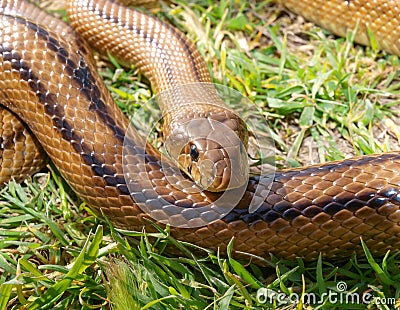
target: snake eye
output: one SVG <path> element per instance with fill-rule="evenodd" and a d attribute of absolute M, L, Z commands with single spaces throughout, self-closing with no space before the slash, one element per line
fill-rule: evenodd
<path fill-rule="evenodd" d="M 196 145 L 192 144 L 190 146 L 190 155 L 192 160 L 196 162 L 198 161 L 199 157 L 199 153 L 197 149 Z"/>

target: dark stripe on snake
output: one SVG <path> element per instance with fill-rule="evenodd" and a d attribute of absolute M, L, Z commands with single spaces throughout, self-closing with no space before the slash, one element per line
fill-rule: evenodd
<path fill-rule="evenodd" d="M 20 17 L 15 19 L 20 23 L 25 24 L 41 38 L 46 44 L 49 49 L 55 52 L 59 61 L 66 64 L 65 70 L 71 75 L 73 81 L 77 83 L 79 91 L 81 92 L 90 103 L 88 109 L 95 112 L 100 118 L 114 133 L 116 138 L 123 143 L 125 133 L 120 127 L 116 125 L 115 120 L 110 115 L 107 109 L 107 107 L 101 99 L 101 94 L 94 78 L 88 69 L 86 62 L 81 52 L 77 51 L 80 56 L 79 64 L 75 63 L 70 57 L 67 51 L 58 40 L 52 37 L 50 33 L 35 23 L 28 22 Z"/>
<path fill-rule="evenodd" d="M 193 55 L 195 51 L 187 42 L 183 36 L 178 31 L 178 30 L 163 21 L 158 20 L 156 21 L 164 26 L 170 31 L 171 31 L 181 44 L 184 49 L 186 55 L 189 60 L 190 65 L 198 81 L 201 82 L 201 77 L 195 61 Z M 122 20 L 119 19 L 107 14 L 106 12 L 98 10 L 94 11 L 98 16 L 99 18 L 103 18 L 113 23 L 119 22 L 115 26 L 123 27 L 132 31 L 141 36 L 149 42 L 155 44 L 162 52 L 165 48 L 160 45 L 151 35 L 146 34 L 143 30 L 132 25 L 123 23 Z M 171 80 L 173 78 L 172 73 L 173 72 L 168 63 L 162 64 L 167 68 L 166 70 Z M 147 17 L 151 19 L 155 19 L 151 16 Z"/>
<path fill-rule="evenodd" d="M 271 223 L 278 219 L 282 218 L 289 221 L 301 215 L 311 219 L 318 214 L 322 212 L 334 217 L 339 211 L 344 210 L 355 212 L 365 206 L 377 210 L 386 204 L 386 208 L 392 204 L 396 209 L 400 204 L 400 192 L 396 186 L 388 185 L 377 190 L 371 188 L 367 188 L 355 196 L 351 194 L 334 196 L 313 204 L 311 200 L 306 199 L 301 203 L 297 202 L 294 206 L 291 202 L 283 200 L 277 203 L 271 204 L 265 201 L 255 213 L 249 213 L 246 207 L 233 209 L 223 220 L 228 223 L 237 220 L 241 220 L 248 224 L 252 224 L 258 221 L 263 221 Z M 383 154 L 378 157 L 372 159 L 367 157 L 363 159 L 349 159 L 339 164 L 325 166 L 323 171 L 328 170 L 333 171 L 342 169 L 348 166 L 354 168 L 365 165 L 367 161 L 371 165 L 377 164 L 381 161 L 396 161 L 400 160 L 399 154 Z M 286 190 L 283 184 L 293 177 L 297 177 L 298 171 L 292 171 L 288 172 L 280 172 L 276 173 L 274 182 L 282 184 L 271 189 L 275 194 L 284 198 Z M 316 174 L 323 172 L 320 168 L 310 167 L 302 171 L 302 173 L 309 174 L 315 173 Z M 252 186 L 252 182 L 257 182 L 258 176 L 250 179 L 249 186 Z"/>
<path fill-rule="evenodd" d="M 88 145 L 83 142 L 83 138 L 75 131 L 73 127 L 68 121 L 64 119 L 64 111 L 62 107 L 57 104 L 57 96 L 49 91 L 40 81 L 29 66 L 13 48 L 0 45 L 0 53 L 4 61 L 10 62 L 12 68 L 18 72 L 21 78 L 26 81 L 33 92 L 35 92 L 39 101 L 44 107 L 45 113 L 51 116 L 54 127 L 60 132 L 62 138 L 70 143 L 76 152 L 80 154 L 86 164 L 90 166 L 94 174 L 104 179 L 107 185 L 116 187 L 122 194 L 129 195 L 129 191 L 125 183 L 124 177 L 117 174 L 115 168 L 99 159 Z M 35 25 L 29 29 L 41 28 Z M 19 22 L 23 21 L 25 25 L 25 20 L 20 19 Z"/>
<path fill-rule="evenodd" d="M 24 136 L 23 131 L 11 131 L 13 132 L 9 135 L 5 136 L 4 134 L 0 136 L 0 146 L 1 150 L 8 149 L 9 149 L 17 142 L 23 142 L 24 140 Z"/>

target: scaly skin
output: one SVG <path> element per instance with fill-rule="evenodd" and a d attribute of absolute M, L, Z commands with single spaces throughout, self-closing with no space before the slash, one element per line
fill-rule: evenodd
<path fill-rule="evenodd" d="M 320 252 L 326 257 L 343 258 L 360 249 L 360 236 L 372 252 L 382 254 L 389 249 L 398 249 L 400 244 L 400 156 L 398 152 L 367 156 L 331 163 L 281 171 L 272 176 L 250 178 L 243 196 L 237 197 L 237 202 L 229 206 L 231 200 L 223 201 L 221 209 L 205 207 L 215 205 L 224 193 L 187 193 L 197 187 L 174 168 L 161 169 L 162 165 L 159 152 L 146 143 L 136 132 L 128 132 L 128 122 L 113 102 L 91 61 L 75 42 L 67 42 L 64 37 L 25 19 L 5 15 L 0 17 L 0 101 L 25 122 L 73 190 L 99 214 L 103 212 L 117 227 L 140 231 L 144 225 L 149 232 L 154 228 L 143 218 L 150 217 L 141 209 L 155 207 L 148 212 L 172 223 L 171 234 L 178 239 L 194 243 L 204 247 L 224 250 L 231 238 L 235 236 L 234 249 L 266 257 L 271 253 L 290 259 L 300 256 L 306 259 L 315 259 Z M 73 25 L 80 22 L 107 35 L 106 25 L 96 27 L 82 16 L 87 1 L 72 1 L 67 5 Z M 161 27 L 149 26 L 157 20 L 144 17 L 143 23 L 131 25 L 131 29 L 139 29 L 147 34 L 135 44 L 146 45 L 147 39 L 160 40 L 154 33 Z M 110 6 L 117 17 L 124 9 L 110 4 L 99 11 L 87 5 L 90 21 L 99 16 L 107 16 L 104 21 L 111 21 Z M 149 75 L 151 81 L 157 81 L 159 73 L 152 75 L 154 63 L 143 58 L 140 68 Z M 197 75 L 206 74 L 204 65 L 199 59 L 199 67 L 188 65 Z M 259 207 L 253 214 L 247 210 L 252 200 L 260 203 Z M 174 71 L 174 78 L 184 83 L 188 77 L 178 76 L 180 71 Z M 76 26 L 79 32 L 85 32 L 84 26 Z M 207 225 L 209 218 L 218 219 Z M 231 212 L 222 207 L 234 207 Z M 124 149 L 124 144 L 128 141 L 130 146 Z M 169 185 L 167 176 L 173 181 Z M 117 41 L 121 36 L 113 36 Z M 165 165 L 173 165 L 167 160 Z M 154 86 L 159 90 L 163 86 Z"/>

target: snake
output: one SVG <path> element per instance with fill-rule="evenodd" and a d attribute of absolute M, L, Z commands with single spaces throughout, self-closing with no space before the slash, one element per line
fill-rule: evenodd
<path fill-rule="evenodd" d="M 196 102 L 205 103 L 199 91 L 206 91 L 206 98 L 215 98 L 214 90 L 206 85 L 212 80 L 202 56 L 184 34 L 170 25 L 153 17 L 108 0 L 68 0 L 66 7 L 72 27 L 21 0 L 2 0 L 0 14 L 0 102 L 3 107 L 1 123 L 3 130 L 0 182 L 10 177 L 21 179 L 39 169 L 45 160 L 40 156 L 45 153 L 72 189 L 97 215 L 107 217 L 115 227 L 127 230 L 158 231 L 152 220 L 163 228 L 168 222 L 171 237 L 226 254 L 228 244 L 233 240 L 233 252 L 240 258 L 256 257 L 267 258 L 271 255 L 288 259 L 315 259 L 320 255 L 332 259 L 341 259 L 362 251 L 360 237 L 372 253 L 380 255 L 400 247 L 400 152 L 374 154 L 309 166 L 280 170 L 271 175 L 249 176 L 241 193 L 229 188 L 222 191 L 193 190 L 199 186 L 180 171 L 171 159 L 166 159 L 136 131 L 131 129 L 129 121 L 117 106 L 98 74 L 87 44 L 100 51 L 110 53 L 120 60 L 134 63 L 149 79 L 158 93 L 166 92 L 166 98 L 159 101 L 167 106 L 165 116 L 182 113 L 184 119 L 190 112 L 184 104 L 181 112 L 179 104 L 193 97 Z M 396 0 L 333 0 L 329 1 L 284 1 L 285 6 L 339 35 L 357 28 L 356 42 L 367 44 L 373 32 L 378 46 L 390 53 L 400 55 L 400 3 Z M 215 119 L 236 132 L 244 131 L 240 119 L 216 100 L 208 108 L 221 105 L 223 113 Z M 184 144 L 183 149 L 190 155 L 192 164 L 199 151 L 190 153 L 193 147 Z M 181 86 L 197 84 L 193 94 L 182 92 Z M 237 122 L 231 126 L 220 116 L 224 114 Z M 167 101 L 180 96 L 169 109 Z M 254 200 L 258 203 L 256 210 L 248 210 Z M 223 211 L 216 208 L 219 201 Z"/>

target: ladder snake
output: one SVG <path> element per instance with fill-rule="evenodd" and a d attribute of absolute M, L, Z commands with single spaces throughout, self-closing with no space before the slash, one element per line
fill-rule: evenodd
<path fill-rule="evenodd" d="M 360 236 L 373 253 L 384 254 L 388 249 L 400 249 L 400 152 L 395 152 L 365 156 L 312 166 L 277 171 L 272 179 L 268 176 L 250 177 L 241 196 L 225 216 L 209 223 L 209 217 L 214 218 L 212 204 L 224 194 L 219 192 L 191 192 L 186 188 L 193 188 L 193 183 L 171 166 L 169 178 L 157 150 L 151 146 L 136 132 L 129 133 L 130 146 L 125 160 L 123 156 L 129 122 L 118 108 L 98 75 L 85 42 L 75 35 L 75 30 L 96 49 L 107 51 L 122 60 L 134 61 L 137 67 L 148 76 L 157 92 L 187 83 L 212 82 L 207 68 L 198 50 L 182 33 L 171 26 L 154 18 L 105 0 L 67 0 L 67 9 L 73 30 L 62 22 L 19 0 L 2 1 L 0 12 L 0 102 L 3 106 L 0 124 L 3 129 L 0 181 L 4 182 L 12 176 L 20 180 L 43 166 L 42 154 L 46 153 L 71 187 L 97 214 L 107 216 L 116 227 L 132 230 L 154 230 L 142 208 L 155 207 L 150 211 L 162 218 L 168 213 L 174 213 L 174 221 L 170 228 L 172 237 L 208 248 L 225 250 L 228 243 L 234 236 L 234 250 L 265 257 L 272 253 L 280 257 L 314 259 L 320 254 L 329 258 L 343 258 L 360 249 Z M 285 6 L 339 35 L 344 35 L 347 30 L 359 27 L 357 43 L 368 44 L 367 27 L 374 34 L 380 47 L 391 53 L 400 55 L 400 4 L 398 0 L 285 1 Z M 190 222 L 194 217 L 204 219 L 204 224 L 195 223 L 186 228 L 182 223 Z M 250 212 L 248 208 L 251 201 L 259 201 L 256 212 Z M 37 141 L 41 145 L 35 155 L 27 156 Z M 128 166 L 132 179 L 126 179 L 123 165 Z M 29 130 L 22 126 L 20 120 L 28 126 Z"/>

